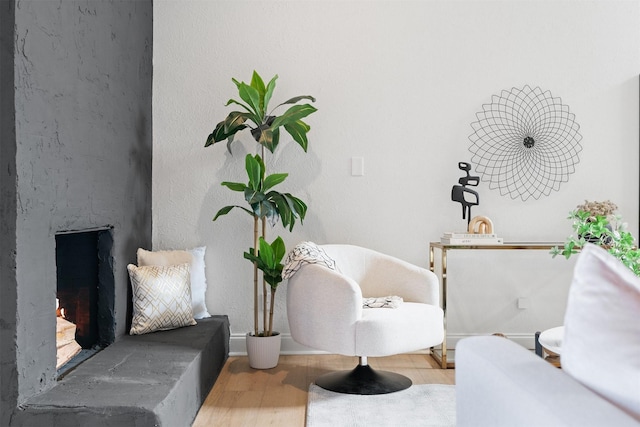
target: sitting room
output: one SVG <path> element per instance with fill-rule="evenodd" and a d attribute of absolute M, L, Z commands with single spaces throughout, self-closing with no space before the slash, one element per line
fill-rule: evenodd
<path fill-rule="evenodd" d="M 564 1 L 328 0 L 187 0 L 0 0 L 1 183 L 0 324 L 0 426 L 185 426 L 534 425 L 640 425 L 639 328 L 640 274 L 640 2 L 627 0 Z"/>

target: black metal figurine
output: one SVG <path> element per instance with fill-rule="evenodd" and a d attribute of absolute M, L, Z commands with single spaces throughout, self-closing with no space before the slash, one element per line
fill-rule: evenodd
<path fill-rule="evenodd" d="M 462 177 L 458 180 L 459 185 L 454 185 L 451 192 L 451 200 L 462 204 L 462 218 L 467 220 L 467 224 L 468 226 L 471 219 L 471 207 L 479 205 L 479 196 L 477 192 L 465 187 L 470 186 L 478 186 L 480 180 L 478 176 L 470 176 L 471 164 L 464 162 L 458 162 L 458 168 L 466 172 L 466 176 Z"/>

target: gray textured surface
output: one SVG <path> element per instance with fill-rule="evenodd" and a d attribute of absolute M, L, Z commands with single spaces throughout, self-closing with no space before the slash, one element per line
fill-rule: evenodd
<path fill-rule="evenodd" d="M 199 320 L 196 326 L 136 336 L 126 336 L 81 365 L 48 391 L 28 400 L 18 418 L 23 425 L 98 426 L 189 426 L 216 379 L 228 355 L 229 335 L 229 325 L 227 316 L 213 316 L 212 318 Z"/>
<path fill-rule="evenodd" d="M 55 313 L 55 234 L 60 231 L 112 226 L 115 292 L 116 339 L 125 333 L 128 320 L 129 289 L 126 265 L 135 260 L 136 248 L 151 246 L 151 180 L 152 0 L 128 1 L 8 1 L 0 1 L 2 59 L 0 85 L 2 89 L 2 142 L 2 215 L 1 222 L 2 259 L 0 331 L 2 340 L 0 355 L 1 382 L 0 425 L 10 425 L 16 408 L 30 398 L 56 385 Z"/>

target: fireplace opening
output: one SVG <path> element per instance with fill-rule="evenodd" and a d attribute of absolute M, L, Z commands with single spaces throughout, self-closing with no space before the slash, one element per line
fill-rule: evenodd
<path fill-rule="evenodd" d="M 114 299 L 114 282 L 112 253 L 113 241 L 111 228 L 62 232 L 55 235 L 56 249 L 56 323 L 57 365 L 59 378 L 113 342 L 115 338 Z"/>

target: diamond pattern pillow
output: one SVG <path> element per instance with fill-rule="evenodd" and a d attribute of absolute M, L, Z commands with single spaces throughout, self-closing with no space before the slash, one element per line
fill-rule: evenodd
<path fill-rule="evenodd" d="M 167 330 L 196 324 L 193 315 L 190 287 L 190 263 L 171 266 L 144 266 L 138 267 L 132 264 L 127 266 L 132 285 L 133 297 L 133 316 L 130 335 L 143 334 L 161 330 Z"/>

